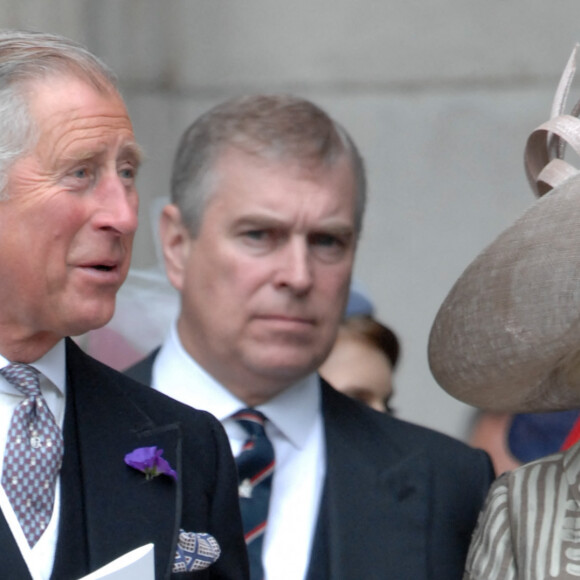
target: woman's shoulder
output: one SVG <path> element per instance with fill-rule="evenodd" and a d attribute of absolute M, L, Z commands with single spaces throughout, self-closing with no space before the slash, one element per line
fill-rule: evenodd
<path fill-rule="evenodd" d="M 520 466 L 501 475 L 493 485 L 515 491 L 523 488 L 527 489 L 540 486 L 545 489 L 545 484 L 549 481 L 554 483 L 564 478 L 572 484 L 580 478 L 580 442 L 570 448 L 538 459 Z"/>

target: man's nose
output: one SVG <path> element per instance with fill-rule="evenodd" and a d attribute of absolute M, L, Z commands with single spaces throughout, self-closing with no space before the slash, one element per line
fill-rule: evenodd
<path fill-rule="evenodd" d="M 276 282 L 278 287 L 287 287 L 297 294 L 304 294 L 308 292 L 312 286 L 313 282 L 312 261 L 307 241 L 301 239 L 299 240 L 291 240 L 287 243 L 279 262 Z"/>
<path fill-rule="evenodd" d="M 99 229 L 107 229 L 114 230 L 123 235 L 130 234 L 134 234 L 138 225 L 138 211 L 139 201 L 137 192 L 134 187 L 128 188 L 123 182 L 119 176 L 111 176 L 103 179 L 102 183 L 97 186 L 100 190 L 97 194 L 99 204 L 99 208 L 96 219 L 96 224 Z"/>

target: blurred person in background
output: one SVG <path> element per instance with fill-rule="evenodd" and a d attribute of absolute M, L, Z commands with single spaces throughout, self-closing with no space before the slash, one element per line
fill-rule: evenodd
<path fill-rule="evenodd" d="M 374 309 L 368 299 L 357 288 L 352 287 L 344 318 L 340 324 L 336 340 L 330 353 L 318 371 L 334 388 L 351 397 L 360 401 L 381 412 L 392 412 L 390 401 L 393 395 L 393 374 L 400 355 L 400 343 L 394 332 L 374 318 Z"/>

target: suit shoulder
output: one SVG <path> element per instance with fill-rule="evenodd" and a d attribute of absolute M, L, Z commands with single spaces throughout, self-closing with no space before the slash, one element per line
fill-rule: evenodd
<path fill-rule="evenodd" d="M 383 446 L 388 446 L 390 450 L 401 456 L 410 456 L 416 454 L 426 454 L 442 467 L 451 467 L 458 462 L 465 466 L 474 466 L 484 472 L 491 474 L 492 469 L 490 459 L 484 451 L 473 448 L 463 442 L 444 433 L 379 412 L 338 392 L 326 384 L 323 388 L 323 411 L 325 418 L 336 430 L 343 431 L 351 438 L 361 440 L 361 444 L 379 450 Z"/>
<path fill-rule="evenodd" d="M 390 417 L 394 429 L 399 433 L 402 440 L 406 441 L 408 447 L 416 446 L 438 456 L 444 455 L 454 458 L 463 457 L 487 461 L 487 454 L 481 450 L 473 448 L 466 443 L 456 438 L 431 428 L 413 423 L 402 419 Z"/>
<path fill-rule="evenodd" d="M 213 415 L 205 411 L 195 409 L 151 388 L 95 359 L 73 344 L 69 344 L 67 351 L 67 364 L 69 371 L 80 376 L 91 376 L 97 388 L 114 390 L 118 395 L 128 400 L 134 405 L 139 407 L 150 416 L 172 418 L 176 422 L 180 422 L 186 427 L 201 423 L 205 423 L 221 431 L 221 424 Z"/>

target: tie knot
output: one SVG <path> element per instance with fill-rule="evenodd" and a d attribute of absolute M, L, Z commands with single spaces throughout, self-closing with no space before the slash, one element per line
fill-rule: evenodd
<path fill-rule="evenodd" d="M 264 426 L 266 418 L 261 412 L 251 408 L 247 408 L 239 411 L 233 415 L 233 418 L 245 429 L 248 434 L 253 435 L 264 433 Z"/>
<path fill-rule="evenodd" d="M 16 388 L 27 397 L 34 397 L 40 395 L 40 388 L 39 379 L 40 373 L 36 369 L 29 365 L 22 363 L 13 363 L 1 369 L 0 368 L 0 373 Z"/>

